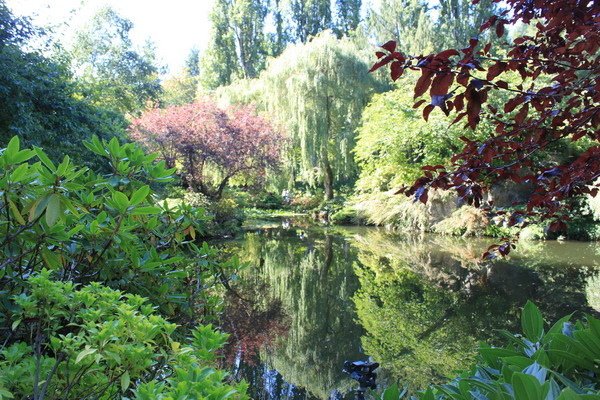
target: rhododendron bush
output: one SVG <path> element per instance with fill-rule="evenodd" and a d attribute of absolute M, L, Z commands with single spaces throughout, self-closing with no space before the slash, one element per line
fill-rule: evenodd
<path fill-rule="evenodd" d="M 223 109 L 207 100 L 194 103 L 147 111 L 139 118 L 135 120 L 130 128 L 131 137 L 153 151 L 159 152 L 169 168 L 177 168 L 184 185 L 211 198 L 219 199 L 224 189 L 231 179 L 238 176 L 261 178 L 267 168 L 274 168 L 279 164 L 280 147 L 282 137 L 267 120 L 257 114 L 252 106 L 242 106 Z"/>
<path fill-rule="evenodd" d="M 481 142 L 463 136 L 464 148 L 454 156 L 450 167 L 439 165 L 423 167 L 423 176 L 403 192 L 423 202 L 427 201 L 428 191 L 435 188 L 455 190 L 468 204 L 481 205 L 486 191 L 492 185 L 501 181 L 530 184 L 534 187 L 522 210 L 511 215 L 511 224 L 520 224 L 531 215 L 550 221 L 550 230 L 561 231 L 565 229 L 572 198 L 586 194 L 595 196 L 599 190 L 600 164 L 600 108 L 600 61 L 598 57 L 600 48 L 600 2 L 571 0 L 505 0 L 504 11 L 492 16 L 482 25 L 480 38 L 493 35 L 503 37 L 507 26 L 524 23 L 532 34 L 516 37 L 503 49 L 492 53 L 492 43 L 473 37 L 464 49 L 448 49 L 437 54 L 411 56 L 396 49 L 396 42 L 386 42 L 377 54 L 379 61 L 373 66 L 372 71 L 389 64 L 392 79 L 398 80 L 406 69 L 421 72 L 414 89 L 415 107 L 423 107 L 424 119 L 437 108 L 454 119 L 452 123 L 466 123 L 465 128 L 476 129 L 484 119 L 495 125 L 495 132 Z M 547 157 L 548 150 L 561 141 L 579 142 L 582 150 L 562 163 Z M 501 108 L 490 105 L 487 98 L 499 92 L 509 93 L 508 99 Z M 507 242 L 496 249 L 502 254 L 507 254 L 511 246 Z"/>

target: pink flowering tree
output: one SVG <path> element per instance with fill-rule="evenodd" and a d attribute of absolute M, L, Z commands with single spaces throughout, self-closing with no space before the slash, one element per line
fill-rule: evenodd
<path fill-rule="evenodd" d="M 152 151 L 159 152 L 169 168 L 176 167 L 184 185 L 213 199 L 220 199 L 224 189 L 233 177 L 262 177 L 268 168 L 275 168 L 280 162 L 280 148 L 283 138 L 266 119 L 258 115 L 253 107 L 243 106 L 223 110 L 210 101 L 204 100 L 195 103 L 147 111 L 132 123 L 130 130 L 131 137 Z"/>

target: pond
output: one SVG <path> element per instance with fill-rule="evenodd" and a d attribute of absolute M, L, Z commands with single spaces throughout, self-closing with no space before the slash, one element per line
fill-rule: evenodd
<path fill-rule="evenodd" d="M 446 380 L 454 371 L 466 368 L 472 363 L 479 342 L 497 343 L 502 340 L 499 330 L 518 331 L 520 309 L 529 298 L 538 305 L 549 323 L 571 312 L 580 316 L 600 310 L 600 244 L 578 242 L 524 242 L 507 258 L 488 264 L 479 263 L 479 257 L 494 240 L 443 237 L 433 235 L 411 236 L 392 235 L 383 230 L 370 227 L 338 228 L 321 228 L 284 221 L 281 225 L 274 225 L 246 233 L 242 238 L 222 244 L 226 250 L 239 255 L 241 261 L 247 265 L 227 302 L 223 326 L 232 336 L 224 358 L 234 377 L 249 382 L 252 399 L 332 399 L 353 398 L 352 391 L 357 385 L 342 372 L 343 361 L 371 359 L 380 363 L 378 383 L 389 384 L 397 381 L 413 390 Z"/>

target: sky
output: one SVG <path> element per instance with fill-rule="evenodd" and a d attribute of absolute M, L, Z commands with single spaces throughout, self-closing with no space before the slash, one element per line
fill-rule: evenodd
<path fill-rule="evenodd" d="M 183 67 L 185 59 L 193 47 L 197 47 L 201 51 L 207 47 L 210 33 L 209 13 L 215 0 L 171 0 L 167 1 L 151 0 L 6 0 L 6 4 L 16 15 L 32 17 L 34 23 L 40 27 L 54 26 L 58 38 L 61 42 L 68 43 L 72 32 L 87 21 L 102 6 L 109 5 L 121 15 L 131 20 L 134 25 L 131 36 L 135 44 L 142 45 L 148 38 L 155 43 L 160 62 L 168 67 L 167 75 L 176 73 Z"/>

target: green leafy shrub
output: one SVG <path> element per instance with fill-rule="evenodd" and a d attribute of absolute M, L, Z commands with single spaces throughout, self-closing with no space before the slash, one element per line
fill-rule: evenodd
<path fill-rule="evenodd" d="M 478 362 L 470 371 L 466 371 L 447 384 L 433 386 L 426 390 L 415 394 L 411 398 L 424 400 L 445 399 L 510 399 L 545 400 L 600 399 L 599 382 L 600 367 L 598 363 L 600 356 L 600 320 L 589 315 L 583 320 L 572 323 L 570 315 L 559 320 L 546 331 L 544 327 L 544 319 L 536 306 L 529 301 L 525 306 L 521 317 L 522 335 L 503 332 L 509 343 L 503 347 L 492 347 L 484 345 L 479 349 Z M 407 391 L 401 391 L 395 385 L 385 389 L 380 399 L 389 400 L 407 397 Z"/>
<path fill-rule="evenodd" d="M 394 230 L 405 231 L 428 231 L 431 227 L 431 220 L 425 204 L 412 202 L 409 198 L 388 192 L 380 192 L 362 196 L 358 198 L 354 206 L 359 216 L 363 217 L 371 224 L 379 226 L 385 226 Z"/>
<path fill-rule="evenodd" d="M 146 296 L 164 312 L 169 315 L 180 314 L 191 315 L 192 311 L 202 311 L 202 298 L 208 295 L 209 281 L 219 268 L 209 246 L 198 246 L 195 242 L 196 237 L 204 232 L 209 219 L 203 209 L 189 206 L 183 203 L 173 207 L 153 195 L 150 185 L 168 182 L 173 171 L 166 169 L 163 162 L 154 163 L 156 155 L 147 155 L 132 144 L 120 145 L 115 138 L 109 142 L 102 142 L 96 138 L 85 144 L 91 151 L 107 160 L 112 173 L 100 176 L 85 168 L 77 168 L 67 156 L 56 166 L 41 149 L 21 150 L 16 136 L 0 156 L 0 189 L 2 193 L 0 223 L 4 237 L 0 242 L 0 253 L 6 262 L 0 265 L 0 281 L 9 294 L 18 292 L 24 277 L 44 267 L 57 273 L 61 280 L 70 280 L 77 283 L 104 282 L 115 288 Z M 0 318 L 5 317 L 6 310 L 0 302 Z M 27 163 L 35 157 L 39 162 Z"/>
<path fill-rule="evenodd" d="M 318 193 L 314 195 L 304 194 L 294 196 L 291 200 L 290 205 L 292 208 L 298 211 L 305 211 L 312 210 L 318 208 L 321 202 L 322 202 L 323 196 Z"/>
<path fill-rule="evenodd" d="M 360 222 L 357 213 L 353 208 L 349 207 L 345 207 L 340 210 L 336 212 L 332 215 L 330 219 L 331 223 L 339 225 L 348 225 L 357 224 Z"/>
<path fill-rule="evenodd" d="M 223 383 L 224 373 L 212 369 L 211 364 L 216 360 L 214 351 L 225 343 L 226 336 L 216 332 L 209 326 L 200 326 L 193 330 L 191 339 L 185 346 L 173 339 L 176 325 L 156 314 L 154 308 L 142 297 L 119 292 L 97 283 L 91 283 L 78 290 L 72 282 L 56 282 L 51 280 L 51 272 L 45 269 L 27 280 L 28 291 L 12 298 L 17 309 L 12 327 L 19 334 L 26 331 L 34 338 L 32 343 L 16 342 L 0 351 L 0 398 L 26 398 L 33 393 L 35 399 L 84 398 L 113 398 L 134 393 L 137 398 L 148 398 L 146 393 L 159 394 L 176 393 L 180 396 L 225 398 L 225 393 L 238 398 L 243 397 L 245 387 L 234 388 Z"/>
<path fill-rule="evenodd" d="M 283 200 L 281 195 L 275 193 L 269 192 L 262 192 L 256 196 L 253 206 L 259 209 L 279 209 L 283 207 Z"/>
<path fill-rule="evenodd" d="M 205 211 L 182 202 L 172 205 L 157 198 L 150 188 L 171 181 L 172 170 L 165 168 L 164 162 L 155 163 L 156 155 L 148 155 L 133 144 L 121 144 L 116 140 L 102 141 L 95 137 L 84 144 L 91 152 L 105 160 L 110 172 L 104 175 L 73 165 L 67 156 L 57 165 L 39 148 L 21 150 L 19 138 L 14 137 L 0 153 L 0 331 L 8 333 L 0 349 L 0 398 L 111 398 L 134 394 L 140 398 L 226 398 L 238 392 L 222 383 L 224 375 L 210 367 L 216 350 L 225 339 L 210 328 L 196 327 L 200 320 L 209 321 L 220 301 L 217 284 L 237 263 L 219 261 L 215 248 L 196 242 L 211 220 Z M 192 331 L 193 337 L 189 345 L 177 344 L 175 337 L 182 337 Z M 172 318 L 185 328 L 179 334 L 166 318 Z"/>

